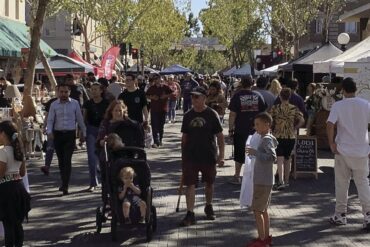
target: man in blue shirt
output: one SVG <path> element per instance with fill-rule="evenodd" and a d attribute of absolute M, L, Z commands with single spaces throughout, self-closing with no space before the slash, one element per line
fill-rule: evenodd
<path fill-rule="evenodd" d="M 69 97 L 71 90 L 69 86 L 65 84 L 61 84 L 58 88 L 58 93 L 59 99 L 53 102 L 50 107 L 47 122 L 47 131 L 48 139 L 53 139 L 56 153 L 58 158 L 58 163 L 60 171 L 62 183 L 61 187 L 59 189 L 64 195 L 68 195 L 68 188 L 71 172 L 71 161 L 75 145 L 76 131 L 76 124 L 77 122 L 81 130 L 80 141 L 83 142 L 86 136 L 86 126 L 85 126 L 79 102 Z"/>

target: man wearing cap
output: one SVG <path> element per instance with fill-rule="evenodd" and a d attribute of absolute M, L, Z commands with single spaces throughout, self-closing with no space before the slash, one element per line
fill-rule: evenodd
<path fill-rule="evenodd" d="M 192 74 L 188 72 L 185 76 L 184 80 L 181 83 L 181 88 L 183 99 L 183 112 L 185 113 L 190 109 L 191 109 L 192 104 L 191 97 L 191 92 L 195 87 L 199 86 L 198 82 L 197 82 L 192 78 Z"/>
<path fill-rule="evenodd" d="M 166 117 L 168 110 L 168 100 L 172 92 L 172 90 L 165 84 L 164 84 L 160 75 L 156 74 L 153 78 L 154 84 L 147 89 L 146 95 L 151 102 L 150 107 L 151 121 L 152 131 L 154 143 L 152 147 L 155 148 L 162 145 L 162 141 Z"/>
<path fill-rule="evenodd" d="M 223 130 L 217 112 L 205 105 L 206 97 L 206 90 L 199 86 L 194 89 L 191 93 L 191 100 L 193 107 L 184 116 L 181 130 L 182 134 L 182 139 L 181 143 L 182 151 L 182 180 L 184 185 L 187 186 L 186 194 L 187 214 L 180 224 L 182 226 L 188 226 L 196 223 L 194 214 L 195 194 L 195 186 L 200 171 L 202 174 L 202 181 L 206 183 L 205 190 L 206 205 L 204 211 L 208 220 L 214 220 L 215 216 L 212 205 L 214 183 L 216 175 L 216 164 L 224 165 L 224 137 L 222 131 Z"/>

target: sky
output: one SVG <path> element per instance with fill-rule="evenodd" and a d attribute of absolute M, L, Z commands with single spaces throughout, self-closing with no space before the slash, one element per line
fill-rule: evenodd
<path fill-rule="evenodd" d="M 199 13 L 201 9 L 205 8 L 206 6 L 207 8 L 207 0 L 191 0 L 191 11 L 195 14 L 193 15 L 198 16 Z"/>

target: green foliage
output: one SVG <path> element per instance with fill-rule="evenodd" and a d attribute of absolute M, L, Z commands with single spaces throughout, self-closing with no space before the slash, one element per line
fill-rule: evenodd
<path fill-rule="evenodd" d="M 186 28 L 186 20 L 182 14 L 177 10 L 172 0 L 163 0 L 161 1 L 155 1 L 152 6 L 136 24 L 134 29 L 128 34 L 126 41 L 130 42 L 137 47 L 142 47 L 145 51 L 145 60 L 151 64 L 154 64 L 160 66 L 166 65 L 171 53 L 169 50 L 172 45 L 183 38 Z"/>
<path fill-rule="evenodd" d="M 262 29 L 262 21 L 257 10 L 258 4 L 258 0 L 209 0 L 209 8 L 202 11 L 200 17 L 204 27 L 204 35 L 209 36 L 213 36 L 219 38 L 220 42 L 227 47 L 227 55 L 232 64 L 241 66 L 245 62 L 252 62 L 253 58 L 252 53 L 253 49 L 258 48 L 264 40 Z"/>
<path fill-rule="evenodd" d="M 313 0 L 309 1 L 305 0 L 260 0 L 260 8 L 264 14 L 264 20 L 268 22 L 268 24 L 271 28 L 270 32 L 271 36 L 275 38 L 279 46 L 283 47 L 286 53 L 290 52 L 290 47 L 294 46 L 294 53 L 296 57 L 298 56 L 299 40 L 302 37 L 308 32 L 308 24 L 317 16 L 322 0 Z"/>

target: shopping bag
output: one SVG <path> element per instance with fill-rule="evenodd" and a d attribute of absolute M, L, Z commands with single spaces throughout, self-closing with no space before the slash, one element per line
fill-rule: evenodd
<path fill-rule="evenodd" d="M 255 157 L 246 155 L 242 182 L 240 196 L 240 204 L 241 208 L 250 207 L 252 202 L 253 194 L 253 175 L 254 169 Z M 258 146 L 261 139 L 260 135 L 256 133 L 250 136 L 249 136 L 246 142 L 246 146 L 249 146 L 255 149 L 257 149 Z"/>

